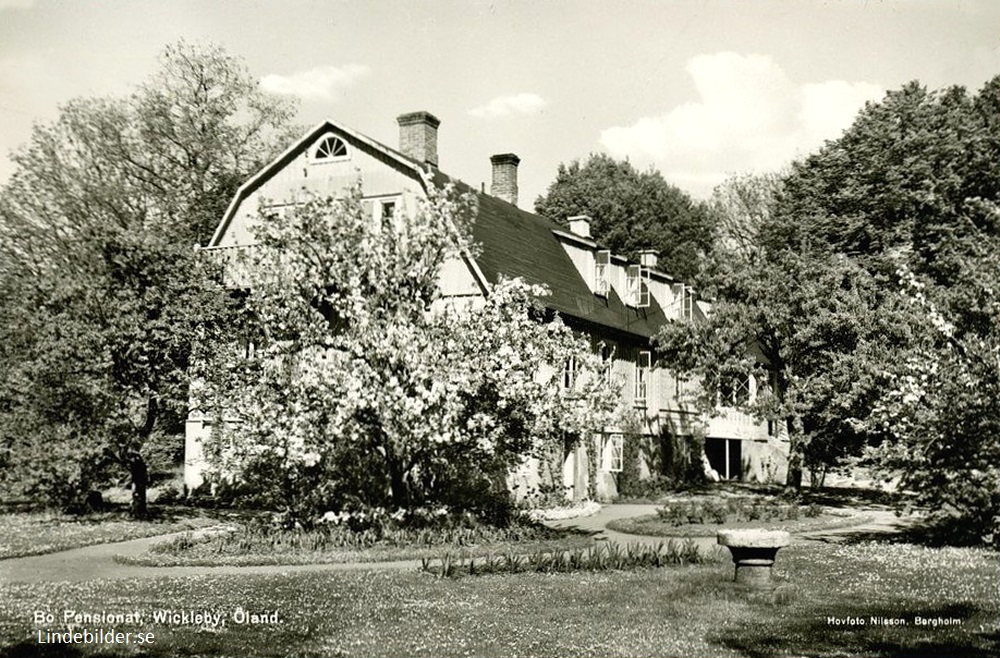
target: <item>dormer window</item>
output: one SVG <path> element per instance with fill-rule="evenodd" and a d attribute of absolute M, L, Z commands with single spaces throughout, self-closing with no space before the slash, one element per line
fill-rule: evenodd
<path fill-rule="evenodd" d="M 608 296 L 611 287 L 610 282 L 610 258 L 611 252 L 608 250 L 598 250 L 595 256 L 595 295 Z"/>
<path fill-rule="evenodd" d="M 695 297 L 693 288 L 685 285 L 686 286 L 682 286 L 681 295 L 681 315 L 682 319 L 689 320 L 693 319 L 694 315 L 694 301 Z"/>
<path fill-rule="evenodd" d="M 349 156 L 346 145 L 339 137 L 332 135 L 328 135 L 321 140 L 313 153 L 313 162 L 327 162 L 345 159 Z"/>
<path fill-rule="evenodd" d="M 626 292 L 626 304 L 639 308 L 650 307 L 649 275 L 649 271 L 640 265 L 629 265 L 627 269 Z"/>

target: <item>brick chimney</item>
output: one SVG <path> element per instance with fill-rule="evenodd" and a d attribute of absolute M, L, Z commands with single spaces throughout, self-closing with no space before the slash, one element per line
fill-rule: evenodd
<path fill-rule="evenodd" d="M 512 153 L 492 155 L 490 159 L 492 166 L 492 179 L 490 194 L 516 206 L 518 195 L 517 170 L 520 160 L 518 156 Z"/>
<path fill-rule="evenodd" d="M 400 129 L 399 149 L 402 153 L 422 163 L 426 163 L 436 167 L 438 163 L 437 142 L 437 130 L 440 124 L 440 120 L 425 110 L 401 115 L 396 119 Z"/>
<path fill-rule="evenodd" d="M 580 215 L 576 216 L 572 216 L 567 219 L 569 230 L 575 235 L 586 238 L 591 238 L 590 226 L 591 218 L 585 215 Z"/>
<path fill-rule="evenodd" d="M 643 267 L 650 268 L 656 268 L 658 263 L 658 252 L 654 250 L 642 250 L 638 252 L 640 263 Z"/>

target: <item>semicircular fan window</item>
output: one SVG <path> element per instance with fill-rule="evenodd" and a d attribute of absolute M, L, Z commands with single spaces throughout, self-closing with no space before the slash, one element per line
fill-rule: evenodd
<path fill-rule="evenodd" d="M 345 143 L 339 138 L 335 136 L 326 136 L 319 144 L 314 152 L 314 160 L 320 161 L 333 159 L 346 158 L 348 154 Z"/>

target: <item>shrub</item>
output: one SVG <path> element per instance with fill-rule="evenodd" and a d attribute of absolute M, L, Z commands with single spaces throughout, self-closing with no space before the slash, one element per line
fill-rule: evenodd
<path fill-rule="evenodd" d="M 706 514 L 711 521 L 716 524 L 725 524 L 727 521 L 729 510 L 727 503 L 717 502 L 710 502 L 705 505 Z"/>
<path fill-rule="evenodd" d="M 693 524 L 703 524 L 705 519 L 705 512 L 701 505 L 692 502 L 688 506 L 686 512 L 687 522 Z"/>

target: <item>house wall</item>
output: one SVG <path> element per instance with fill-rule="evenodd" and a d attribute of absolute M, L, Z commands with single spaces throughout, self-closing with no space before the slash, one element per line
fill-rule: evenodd
<path fill-rule="evenodd" d="M 595 351 L 603 344 L 614 346 L 615 350 L 612 372 L 621 383 L 623 404 L 635 411 L 647 436 L 658 436 L 663 432 L 681 436 L 703 435 L 710 438 L 738 440 L 742 460 L 737 478 L 754 481 L 783 481 L 788 451 L 787 437 L 768 435 L 767 423 L 756 420 L 750 415 L 733 408 L 722 408 L 717 416 L 705 418 L 696 410 L 694 399 L 700 392 L 696 382 L 678 379 L 671 375 L 666 364 L 653 362 L 653 366 L 646 379 L 647 395 L 645 401 L 636 399 L 636 372 L 639 367 L 639 354 L 643 351 L 653 352 L 648 342 L 636 336 L 634 340 L 614 339 L 595 328 L 588 328 Z M 647 283 L 648 289 L 662 310 L 665 320 L 681 320 L 685 316 L 685 286 L 660 270 L 652 268 Z M 592 239 L 559 232 L 557 237 L 579 273 L 592 291 L 596 290 L 596 253 L 599 246 Z M 613 254 L 608 275 L 611 286 L 622 300 L 628 300 L 626 286 L 628 261 Z M 617 492 L 615 474 L 606 471 L 599 460 L 595 484 L 599 497 L 613 497 Z M 564 463 L 566 484 L 579 475 L 570 476 L 570 471 L 580 460 L 567 458 Z M 701 306 L 693 305 L 689 312 L 695 315 L 705 313 Z M 649 476 L 649 465 L 641 463 L 640 468 Z M 600 455 L 600 445 L 589 447 Z M 605 428 L 608 432 L 618 431 L 622 428 Z M 710 467 L 705 459 L 706 471 Z"/>
<path fill-rule="evenodd" d="M 373 198 L 402 195 L 406 205 L 412 210 L 416 197 L 423 195 L 420 182 L 387 164 L 383 158 L 348 144 L 348 158 L 326 161 L 314 161 L 313 156 L 315 146 L 330 132 L 318 137 L 293 160 L 245 198 L 235 212 L 226 230 L 217 243 L 221 247 L 253 244 L 252 228 L 259 220 L 260 207 L 277 207 L 294 204 L 305 200 L 311 195 L 318 197 L 340 197 L 344 190 L 362 180 L 364 197 Z"/>

